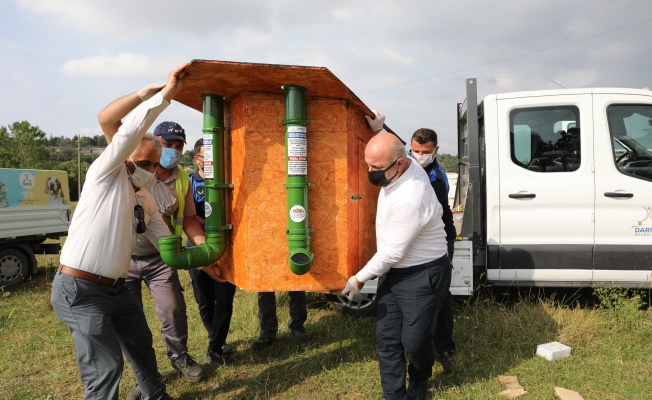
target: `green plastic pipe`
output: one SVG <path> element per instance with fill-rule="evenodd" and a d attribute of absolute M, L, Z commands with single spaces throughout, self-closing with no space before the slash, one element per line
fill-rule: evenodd
<path fill-rule="evenodd" d="M 309 250 L 310 235 L 308 205 L 307 189 L 310 185 L 307 181 L 307 141 L 306 126 L 309 122 L 306 118 L 306 88 L 295 85 L 284 85 L 285 103 L 285 118 L 282 122 L 286 127 L 285 141 L 286 157 L 286 182 L 284 186 L 287 190 L 287 201 L 288 227 L 286 231 L 289 248 L 287 263 L 292 272 L 298 275 L 303 275 L 309 271 L 313 262 L 313 255 Z"/>
<path fill-rule="evenodd" d="M 225 178 L 224 154 L 225 150 L 224 139 L 224 102 L 221 96 L 209 94 L 203 94 L 203 121 L 204 161 L 204 176 L 206 222 L 205 229 L 206 243 L 197 246 L 182 248 L 182 237 L 174 235 L 159 238 L 158 242 L 162 260 L 168 265 L 177 269 L 191 269 L 209 265 L 219 260 L 226 250 L 226 231 L 233 227 L 226 223 L 226 215 L 225 190 L 232 188 L 233 184 L 224 184 Z"/>

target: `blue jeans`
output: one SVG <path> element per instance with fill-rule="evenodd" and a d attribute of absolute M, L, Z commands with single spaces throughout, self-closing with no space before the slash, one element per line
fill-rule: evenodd
<path fill-rule="evenodd" d="M 376 330 L 381 382 L 384 399 L 404 399 L 406 391 L 406 364 L 405 357 L 406 353 L 409 362 L 407 373 L 412 381 L 427 380 L 432 374 L 435 357 L 432 340 L 436 330 L 439 311 L 449 291 L 452 266 L 446 255 L 441 258 L 422 265 L 398 269 L 392 269 L 380 278 L 378 293 L 377 324 Z"/>
<path fill-rule="evenodd" d="M 143 310 L 123 283 L 119 283 L 115 287 L 105 286 L 57 272 L 52 284 L 51 302 L 56 316 L 69 327 L 74 342 L 78 367 L 85 390 L 84 399 L 118 399 L 119 384 L 123 368 L 122 351 L 131 366 L 141 391 L 143 399 L 169 399 L 164 385 L 159 378 L 156 359 L 152 343 L 152 336 L 144 315 Z"/>

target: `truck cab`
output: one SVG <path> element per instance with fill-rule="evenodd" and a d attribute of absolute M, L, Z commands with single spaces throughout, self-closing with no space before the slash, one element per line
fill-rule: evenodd
<path fill-rule="evenodd" d="M 476 82 L 470 78 L 467 82 L 467 102 L 459 107 L 461 177 L 465 175 L 458 198 L 466 206 L 461 236 L 473 241 L 476 256 L 474 265 L 485 270 L 487 281 L 501 285 L 538 286 L 583 286 L 610 285 L 626 287 L 650 287 L 652 268 L 652 93 L 646 90 L 607 88 L 573 89 L 495 94 L 487 96 L 479 103 L 475 102 Z"/>
<path fill-rule="evenodd" d="M 652 92 L 643 89 L 595 88 L 554 90 L 491 94 L 478 101 L 476 79 L 466 79 L 466 100 L 457 104 L 459 173 L 453 208 L 464 212 L 453 261 L 453 271 L 450 291 L 454 295 L 470 295 L 481 279 L 496 286 L 537 286 L 570 287 L 611 286 L 650 289 L 652 282 Z M 375 311 L 377 282 L 373 280 L 366 283 L 358 298 L 351 301 L 342 296 L 336 297 L 337 308 L 349 314 L 368 315 Z"/>

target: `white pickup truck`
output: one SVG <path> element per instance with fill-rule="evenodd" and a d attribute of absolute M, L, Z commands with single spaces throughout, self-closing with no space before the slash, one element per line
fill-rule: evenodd
<path fill-rule="evenodd" d="M 597 286 L 614 286 L 652 289 L 652 92 L 644 89 L 602 88 L 570 89 L 491 94 L 478 103 L 476 79 L 467 79 L 467 99 L 458 105 L 458 154 L 460 167 L 454 207 L 464 209 L 464 215 L 453 261 L 454 269 L 451 293 L 468 296 L 481 278 L 492 285 L 574 287 Z M 347 313 L 369 314 L 375 306 L 375 281 L 371 282 L 356 302 L 339 297 L 338 307 Z"/>
<path fill-rule="evenodd" d="M 68 194 L 68 179 L 66 171 L 61 171 L 0 168 L 0 286 L 11 286 L 20 283 L 31 274 L 36 272 L 38 267 L 34 254 L 58 254 L 62 245 L 58 243 L 43 243 L 47 239 L 58 239 L 62 236 L 66 236 L 70 223 L 72 214 Z"/>

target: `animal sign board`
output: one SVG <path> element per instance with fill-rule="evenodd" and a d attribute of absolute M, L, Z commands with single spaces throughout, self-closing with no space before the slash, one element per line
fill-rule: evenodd
<path fill-rule="evenodd" d="M 48 206 L 69 204 L 69 194 L 68 177 L 66 171 L 46 170 L 18 169 L 10 169 L 0 168 L 0 208 L 36 206 Z"/>

